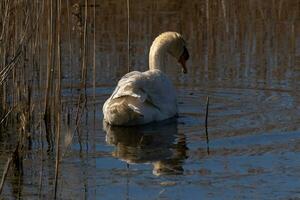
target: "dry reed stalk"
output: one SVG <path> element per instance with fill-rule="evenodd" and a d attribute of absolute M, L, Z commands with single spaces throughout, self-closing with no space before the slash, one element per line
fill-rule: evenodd
<path fill-rule="evenodd" d="M 57 0 L 57 27 L 56 31 L 57 37 L 57 64 L 56 62 L 57 68 L 57 75 L 56 96 L 56 153 L 55 174 L 55 184 L 54 195 L 54 199 L 56 199 L 58 182 L 59 167 L 60 159 L 60 141 L 61 113 L 61 14 L 62 16 L 61 9 L 61 0 Z"/>
<path fill-rule="evenodd" d="M 226 27 L 226 31 L 227 35 L 229 31 L 229 27 L 227 19 L 226 9 L 226 5 L 224 0 L 221 0 L 223 14 L 225 26 Z"/>
<path fill-rule="evenodd" d="M 32 66 L 35 68 L 32 68 L 33 72 L 36 72 L 36 75 L 37 77 L 35 78 L 38 81 L 38 75 L 40 70 L 39 66 L 38 68 L 39 61 L 40 63 L 39 56 L 37 56 L 40 52 L 39 38 L 40 36 L 40 19 L 43 15 L 43 2 L 45 1 L 42 1 L 42 5 L 40 8 L 39 3 L 38 1 L 33 5 L 36 5 L 36 8 L 33 10 L 36 10 L 36 15 L 34 20 L 37 21 L 37 25 L 38 24 L 34 32 L 35 32 L 35 39 L 33 40 L 33 44 L 32 61 Z M 34 78 L 32 78 L 33 81 L 34 79 Z"/>
<path fill-rule="evenodd" d="M 14 109 L 15 108 L 11 108 L 2 118 L 0 121 L 0 127 L 2 125 L 11 113 Z"/>
<path fill-rule="evenodd" d="M 296 41 L 297 37 L 296 36 L 296 32 L 295 30 L 297 26 L 294 26 L 298 23 L 299 25 L 299 22 L 296 21 L 298 16 L 299 19 L 300 15 L 300 11 L 296 9 L 292 13 L 292 15 L 290 25 L 289 24 L 291 32 L 289 42 L 290 40 L 289 49 L 289 59 L 290 67 L 291 69 L 296 68 L 296 59 L 295 61 L 296 55 Z M 300 8 L 300 4 L 298 1 L 298 9 Z"/>
<path fill-rule="evenodd" d="M 3 189 L 6 178 L 11 164 L 13 159 L 14 158 L 10 157 L 9 158 L 5 166 L 2 177 L 0 185 L 0 196 L 2 193 Z"/>
<path fill-rule="evenodd" d="M 83 40 L 83 44 L 82 61 L 82 71 L 81 82 L 82 80 L 81 86 L 84 87 L 84 88 L 86 92 L 86 87 L 87 87 L 86 83 L 87 75 L 87 27 L 88 9 L 88 0 L 85 0 L 85 10 L 84 25 Z M 85 98 L 87 98 L 86 96 L 85 94 Z"/>
<path fill-rule="evenodd" d="M 8 14 L 10 3 L 9 5 L 9 0 L 8 0 L 4 2 L 4 15 L 1 21 L 2 21 L 2 28 L 0 36 L 0 42 L 2 42 L 5 31 L 6 30 L 8 29 L 5 28 L 8 21 L 7 19 L 9 16 L 9 14 Z"/>
<path fill-rule="evenodd" d="M 52 80 L 52 61 L 53 55 L 52 57 L 53 40 L 52 35 L 53 37 L 53 0 L 48 0 L 48 7 L 50 7 L 50 9 L 48 9 L 48 33 L 48 43 L 47 62 L 47 72 L 46 89 L 45 98 L 44 117 L 46 132 L 46 136 L 49 147 L 51 149 L 53 145 L 52 146 L 51 121 L 51 111 L 50 96 Z"/>
<path fill-rule="evenodd" d="M 43 137 L 42 132 L 43 134 L 42 127 L 43 126 L 39 125 L 39 133 L 40 131 L 39 138 L 41 146 L 40 151 L 40 160 L 41 164 L 39 172 L 40 173 L 39 182 L 39 190 L 38 188 L 39 194 L 39 198 L 43 197 L 42 196 L 42 190 L 43 182 L 44 168 L 43 164 L 44 156 L 43 157 L 44 153 L 44 146 Z M 43 119 L 40 119 L 40 123 L 42 120 Z"/>
<path fill-rule="evenodd" d="M 1 101 L 2 109 L 5 113 L 7 111 L 7 107 L 6 103 L 7 99 L 6 88 L 7 87 L 6 84 L 1 81 L 4 77 L 4 81 L 8 75 L 8 73 L 4 74 L 4 75 L 2 74 L 3 70 L 9 69 L 5 67 L 7 62 L 7 59 L 6 59 L 9 55 L 8 49 L 9 43 L 9 29 L 10 15 L 8 14 L 9 6 L 10 5 L 8 1 L 5 1 L 5 13 L 4 17 L 3 26 L 1 37 L 1 40 L 4 36 L 4 43 L 2 51 L 2 63 L 1 63 L 4 68 L 5 69 L 1 70 L 0 76 L 1 90 L 1 97 L 2 103 Z"/>
<path fill-rule="evenodd" d="M 38 25 L 38 20 L 34 22 L 31 22 L 32 15 L 29 10 L 32 10 L 29 8 L 25 8 L 25 14 L 24 25 L 23 27 L 23 23 L 19 24 L 20 28 L 20 34 L 21 32 L 19 43 L 18 41 L 18 46 L 14 52 L 14 56 L 13 57 L 8 64 L 5 62 L 8 55 L 5 49 L 9 49 L 6 44 L 7 43 L 4 44 L 3 59 L 3 66 L 5 66 L 1 69 L 0 76 L 0 84 L 2 85 L 7 78 L 9 74 L 15 66 L 18 61 L 19 57 L 23 51 L 23 49 L 27 47 L 29 44 L 29 42 Z M 14 38 L 8 32 L 12 30 L 8 27 L 6 29 L 5 27 L 6 33 L 5 32 L 6 37 L 7 37 Z M 32 28 L 31 31 L 28 31 L 31 23 L 32 27 L 31 25 Z M 7 20 L 8 22 L 6 23 L 9 23 L 9 16 Z M 23 21 L 19 19 L 18 19 L 21 23 Z M 13 27 L 11 24 L 7 24 L 12 27 Z M 6 38 L 5 41 L 9 40 Z"/>
<path fill-rule="evenodd" d="M 85 0 L 85 11 L 84 28 L 83 33 L 82 35 L 82 31 L 80 28 L 80 35 L 82 36 L 81 41 L 81 46 L 82 44 L 83 48 L 84 49 L 80 48 L 81 52 L 82 63 L 81 68 L 81 91 L 79 95 L 77 103 L 77 107 L 75 121 L 75 127 L 74 132 L 77 132 L 78 136 L 78 140 L 81 150 L 81 137 L 79 129 L 81 119 L 82 115 L 83 107 L 85 107 L 87 102 L 86 85 L 86 78 L 87 74 L 86 63 L 86 49 L 87 29 L 88 0 Z M 69 144 L 70 146 L 71 141 L 73 140 L 74 134 L 72 134 L 68 139 L 70 143 L 65 146 L 67 149 Z M 85 98 L 82 92 L 82 88 L 85 88 Z M 77 17 L 80 16 L 80 12 L 79 14 L 75 16 Z M 81 19 L 79 18 L 78 19 L 81 23 Z"/>
<path fill-rule="evenodd" d="M 68 42 L 69 46 L 68 44 L 69 50 L 69 76 L 70 74 L 69 78 L 71 91 L 71 98 L 73 98 L 73 80 L 72 82 L 73 73 L 72 66 L 73 68 L 72 56 L 73 58 L 72 53 L 72 42 L 71 31 L 70 8 L 70 0 L 67 0 L 67 15 L 68 31 Z"/>
<path fill-rule="evenodd" d="M 34 60 L 30 56 L 35 54 L 35 44 L 33 40 L 31 40 L 32 36 L 36 34 L 39 20 L 34 20 L 34 13 L 38 13 L 38 8 L 33 6 L 36 4 L 29 4 L 25 2 L 13 1 L 5 1 L 5 7 L 4 18 L 0 19 L 6 19 L 4 23 L 0 22 L 1 25 L 4 29 L 0 31 L 3 42 L 0 41 L 1 58 L 3 62 L 0 72 L 0 85 L 3 90 L 1 93 L 2 107 L 6 110 L 10 107 L 16 108 L 17 104 L 21 104 L 21 102 L 17 103 L 23 98 L 18 94 L 18 90 L 21 95 L 20 89 L 24 93 L 28 92 L 28 87 L 32 83 L 28 80 L 34 78 L 28 72 L 27 63 L 31 64 L 28 66 L 34 66 L 29 62 Z M 27 117 L 27 114 L 30 120 L 31 116 L 29 112 L 32 106 L 23 104 L 28 107 L 24 111 Z M 27 50 L 29 56 L 26 55 L 23 50 Z M 8 78 L 12 71 L 12 80 Z M 10 96 L 11 96 L 11 101 L 5 98 Z M 19 62 L 21 58 L 23 58 L 23 61 Z M 16 67 L 20 67 L 19 71 Z"/>
<path fill-rule="evenodd" d="M 13 52 L 17 52 L 17 42 L 19 38 L 19 27 L 17 17 L 15 14 L 14 19 L 14 30 L 13 41 L 14 39 L 13 46 Z M 19 76 L 18 69 L 15 67 L 14 66 L 12 71 L 13 75 L 13 90 L 17 90 L 18 88 L 19 82 L 18 80 Z M 19 97 L 17 92 L 13 92 L 13 107 L 17 107 L 18 105 Z M 21 55 L 20 53 L 19 56 Z M 16 2 L 15 3 L 16 5 Z"/>
<path fill-rule="evenodd" d="M 130 62 L 130 0 L 127 0 L 127 53 L 128 59 L 127 57 L 128 64 L 127 62 L 128 66 L 128 70 L 126 71 L 130 72 L 130 67 L 131 69 Z"/>
<path fill-rule="evenodd" d="M 68 67 L 70 77 L 69 75 L 68 79 L 69 77 L 69 82 L 71 90 L 71 97 L 73 100 L 73 81 L 72 76 L 73 78 L 73 73 L 72 66 L 73 68 L 72 51 L 72 45 L 71 28 L 70 5 L 70 0 L 67 0 L 67 14 L 68 32 L 68 38 L 69 56 L 69 67 Z M 70 111 L 71 113 L 73 109 L 73 105 L 70 109 L 70 107 L 68 107 L 67 114 L 67 124 L 68 126 L 67 135 L 71 135 L 68 133 L 72 132 L 70 130 Z"/>
<path fill-rule="evenodd" d="M 96 0 L 94 0 L 94 7 L 93 12 L 94 24 L 93 41 L 93 94 L 94 108 L 94 112 L 95 110 L 96 99 L 95 96 L 96 80 Z"/>
<path fill-rule="evenodd" d="M 206 46 L 206 50 L 205 63 L 205 72 L 207 73 L 206 75 L 206 79 L 208 76 L 209 68 L 210 62 L 209 64 L 210 56 L 211 46 L 211 42 L 209 41 L 211 41 L 210 37 L 211 39 L 210 33 L 211 35 L 210 26 L 210 19 L 209 4 L 209 0 L 206 0 L 206 44 L 207 42 Z"/>
<path fill-rule="evenodd" d="M 78 129 L 80 121 L 81 121 L 82 109 L 83 108 L 82 104 L 82 102 L 85 107 L 87 102 L 86 86 L 87 70 L 86 59 L 86 55 L 87 37 L 87 26 L 88 8 L 88 0 L 85 0 L 85 8 L 84 27 L 82 43 L 83 46 L 82 55 L 81 78 L 81 90 L 84 86 L 85 92 L 85 98 L 83 98 L 83 94 L 81 93 L 80 93 L 77 104 L 77 109 L 76 116 L 75 120 L 76 126 L 75 130 L 78 130 Z M 78 139 L 81 147 L 81 141 L 80 143 L 81 137 L 78 131 Z"/>
<path fill-rule="evenodd" d="M 78 134 L 78 140 L 80 144 L 81 147 L 81 135 L 80 135 L 78 130 L 79 130 L 80 123 L 82 115 L 82 109 L 83 109 L 82 105 L 83 101 L 82 103 L 83 96 L 81 92 L 78 98 L 77 104 L 77 108 L 75 120 L 75 127 L 74 132 L 76 131 Z M 70 143 L 73 139 L 74 135 L 72 135 L 70 141 Z"/>
<path fill-rule="evenodd" d="M 21 176 L 22 172 L 22 162 L 19 150 L 21 150 L 21 152 L 24 148 L 24 140 L 21 135 L 21 137 L 19 139 L 17 144 L 11 156 L 9 157 L 5 167 L 3 173 L 0 185 L 0 196 L 3 190 L 4 184 L 10 168 L 11 164 L 14 164 L 15 168 L 20 174 Z"/>
<path fill-rule="evenodd" d="M 44 169 L 43 163 L 44 157 L 44 149 L 43 132 L 42 128 L 41 123 L 43 120 L 43 116 L 41 115 L 39 115 L 39 119 L 40 123 L 39 128 L 39 138 L 41 146 L 40 149 L 40 168 L 39 172 L 40 174 L 39 181 L 39 185 L 38 189 L 39 193 L 39 197 L 41 200 L 42 194 L 43 181 Z M 39 65 L 41 63 L 42 51 L 41 49 L 43 42 L 42 32 L 39 31 L 43 30 L 39 28 L 37 29 L 38 39 L 38 45 L 39 43 L 38 51 L 37 56 L 38 54 L 38 61 Z M 43 82 L 43 77 L 42 68 L 39 68 L 38 86 L 38 90 L 41 91 L 42 86 Z M 45 20 L 44 14 L 45 12 L 45 1 L 47 0 L 43 0 L 41 6 L 41 14 L 39 14 L 42 22 Z M 43 103 L 40 99 L 39 104 L 39 110 L 43 110 Z"/>
<path fill-rule="evenodd" d="M 6 81 L 8 76 L 11 71 L 15 66 L 19 60 L 20 56 L 22 52 L 21 46 L 19 46 L 15 55 L 9 63 L 5 65 L 3 65 L 4 67 L 0 72 L 0 85 L 1 85 Z M 5 56 L 6 58 L 6 53 L 4 54 Z"/>

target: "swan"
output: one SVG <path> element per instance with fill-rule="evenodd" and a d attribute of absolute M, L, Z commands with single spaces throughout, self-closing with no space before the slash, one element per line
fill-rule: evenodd
<path fill-rule="evenodd" d="M 149 54 L 149 70 L 144 72 L 134 71 L 125 74 L 119 81 L 113 93 L 106 101 L 103 106 L 104 121 L 112 125 L 118 125 L 127 126 L 147 124 L 151 122 L 160 121 L 173 117 L 177 115 L 177 101 L 175 89 L 166 74 L 163 72 L 165 60 L 167 53 L 176 58 L 182 66 L 182 71 L 187 74 L 187 69 L 185 64 L 189 57 L 189 54 L 182 36 L 176 32 L 164 32 L 155 38 L 151 46 Z"/>

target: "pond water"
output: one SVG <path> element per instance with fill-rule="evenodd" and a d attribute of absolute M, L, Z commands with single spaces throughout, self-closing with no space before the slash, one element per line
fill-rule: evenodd
<path fill-rule="evenodd" d="M 102 120 L 101 106 L 113 88 L 97 88 L 96 114 L 91 103 L 80 127 L 80 141 L 76 133 L 71 146 L 63 151 L 59 178 L 58 197 L 62 199 L 193 199 L 197 198 L 214 199 L 283 199 L 295 197 L 299 197 L 300 184 L 298 180 L 300 160 L 298 155 L 300 150 L 299 120 L 300 116 L 299 110 L 300 100 L 298 93 L 287 90 L 272 90 L 208 87 L 178 87 L 179 117 L 161 123 L 144 126 L 126 128 L 103 125 Z M 33 149 L 27 153 L 23 163 L 23 175 L 19 176 L 13 173 L 9 176 L 4 189 L 4 197 L 8 199 L 20 199 L 50 198 L 53 194 L 55 155 L 44 147 L 41 158 L 41 142 L 36 135 Z M 208 124 L 208 142 L 205 133 L 205 109 L 207 96 L 210 97 Z M 6 156 L 2 154 L 2 165 Z M 69 137 L 65 134 L 64 142 Z"/>
<path fill-rule="evenodd" d="M 88 70 L 88 86 L 85 92 L 87 103 L 79 114 L 79 126 L 74 122 L 77 115 L 78 97 L 81 91 L 78 85 L 80 74 L 80 63 L 77 58 L 72 59 L 78 70 L 70 70 L 67 55 L 62 61 L 65 66 L 62 105 L 61 156 L 57 195 L 57 199 L 295 199 L 300 198 L 300 119 L 299 66 L 300 50 L 299 25 L 299 12 L 295 12 L 296 20 L 289 19 L 288 8 L 294 10 L 292 1 L 282 5 L 281 18 L 268 18 L 268 6 L 259 2 L 246 1 L 234 4 L 226 1 L 224 5 L 227 9 L 225 18 L 228 23 L 228 33 L 225 23 L 212 17 L 213 23 L 203 30 L 196 30 L 204 22 L 206 5 L 204 1 L 189 1 L 193 6 L 193 10 L 189 11 L 186 5 L 179 1 L 169 4 L 165 1 L 146 1 L 142 3 L 132 0 L 132 29 L 138 32 L 132 31 L 131 70 L 146 70 L 149 47 L 153 38 L 160 32 L 171 29 L 181 32 L 186 38 L 191 57 L 187 64 L 190 72 L 186 75 L 181 74 L 177 63 L 171 58 L 167 59 L 166 72 L 176 87 L 178 97 L 179 117 L 158 123 L 134 127 L 111 127 L 103 122 L 102 105 L 112 92 L 118 79 L 127 72 L 126 35 L 118 32 L 119 25 L 126 27 L 126 13 L 119 12 L 124 6 L 115 1 L 104 1 L 103 7 L 97 8 L 99 13 L 99 21 L 103 20 L 103 24 L 97 22 L 97 57 L 96 88 L 92 88 L 92 66 Z M 45 135 L 45 127 L 37 121 L 32 132 L 32 143 L 24 156 L 22 173 L 11 167 L 6 180 L 2 195 L 3 199 L 52 199 L 54 194 L 55 164 L 55 150 L 49 150 Z M 2 173 L 8 158 L 16 145 L 16 136 L 13 129 L 0 137 L 0 168 Z M 224 17 L 220 10 L 224 9 L 221 1 L 211 5 L 212 12 L 220 17 Z M 208 136 L 205 131 L 206 98 L 209 97 L 208 121 Z M 255 11 L 247 12 L 245 18 L 234 11 L 241 9 L 247 10 L 247 6 L 252 6 Z M 36 96 L 36 106 L 38 111 L 42 101 Z M 74 58 L 78 53 L 75 43 L 72 51 Z M 113 33 L 108 37 L 106 27 Z M 282 27 L 286 28 L 285 33 L 279 33 Z M 70 55 L 67 48 L 63 48 L 64 53 Z M 267 1 L 277 8 L 279 4 Z M 198 17 L 199 23 L 194 22 L 194 17 Z M 152 18 L 145 18 L 150 13 Z M 41 115 L 37 110 L 37 118 Z M 277 17 L 277 10 L 273 15 Z"/>

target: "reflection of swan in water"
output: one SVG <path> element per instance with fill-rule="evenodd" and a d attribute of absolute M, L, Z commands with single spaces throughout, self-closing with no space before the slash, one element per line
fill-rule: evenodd
<path fill-rule="evenodd" d="M 152 163 L 154 168 L 152 173 L 156 175 L 171 174 L 181 174 L 183 171 L 183 162 L 187 157 L 186 150 L 187 150 L 185 138 L 184 134 L 178 134 L 176 118 L 158 123 L 141 126 L 129 127 L 111 126 L 104 121 L 104 129 L 106 132 L 106 141 L 107 143 L 115 146 L 116 148 L 112 155 L 130 164 L 135 163 Z"/>

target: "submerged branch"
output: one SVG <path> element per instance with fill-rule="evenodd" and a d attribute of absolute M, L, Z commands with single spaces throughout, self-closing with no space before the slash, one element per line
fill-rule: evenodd
<path fill-rule="evenodd" d="M 206 139 L 207 145 L 207 152 L 209 155 L 209 143 L 208 128 L 208 115 L 209 101 L 209 95 L 207 98 L 206 105 L 206 109 L 205 124 Z"/>

